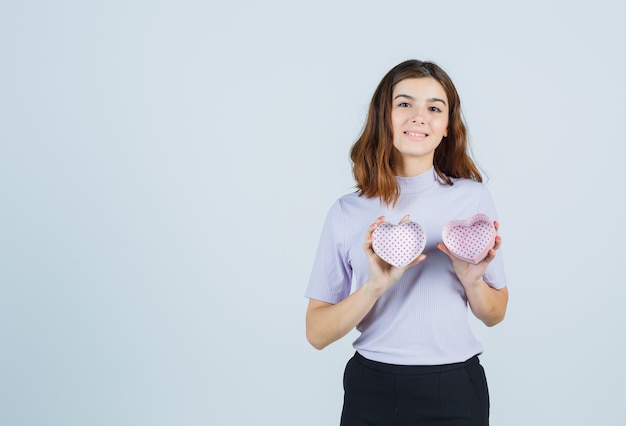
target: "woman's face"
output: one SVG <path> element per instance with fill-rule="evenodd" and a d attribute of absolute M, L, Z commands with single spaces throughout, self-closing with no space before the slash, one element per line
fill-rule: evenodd
<path fill-rule="evenodd" d="M 440 143 L 443 137 L 447 136 L 448 130 L 449 103 L 444 88 L 434 79 L 430 77 L 410 78 L 398 82 L 393 89 L 392 100 L 391 119 L 393 131 L 393 143 L 398 166 L 403 169 L 428 168 L 432 166 L 435 150 Z"/>

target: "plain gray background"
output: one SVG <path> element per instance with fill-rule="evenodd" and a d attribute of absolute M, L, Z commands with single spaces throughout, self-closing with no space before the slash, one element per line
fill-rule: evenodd
<path fill-rule="evenodd" d="M 0 425 L 337 425 L 342 399 L 341 377 L 351 349 L 352 334 L 319 353 L 307 344 L 304 333 L 305 289 L 324 217 L 334 199 L 354 189 L 347 152 L 362 128 L 372 91 L 387 70 L 408 58 L 434 60 L 450 73 L 460 92 L 474 152 L 498 207 L 511 297 L 506 321 L 491 329 L 471 321 L 486 350 L 483 356 L 492 396 L 493 426 L 621 424 L 626 390 L 624 315 L 624 157 L 625 33 L 616 1 L 403 1 L 231 2 L 114 0 L 103 2 L 2 2 L 0 10 Z"/>

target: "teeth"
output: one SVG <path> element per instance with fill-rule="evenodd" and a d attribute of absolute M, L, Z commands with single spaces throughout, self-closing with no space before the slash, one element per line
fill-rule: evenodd
<path fill-rule="evenodd" d="M 408 132 L 408 131 L 404 133 L 410 136 L 417 137 L 426 137 L 426 134 L 420 133 Z"/>

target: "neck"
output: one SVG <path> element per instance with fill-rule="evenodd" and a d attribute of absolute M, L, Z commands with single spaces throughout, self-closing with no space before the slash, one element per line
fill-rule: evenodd
<path fill-rule="evenodd" d="M 428 170 L 433 167 L 433 158 L 414 158 L 412 159 L 401 159 L 397 163 L 395 167 L 395 172 L 396 176 L 403 177 L 411 177 L 420 175 Z"/>

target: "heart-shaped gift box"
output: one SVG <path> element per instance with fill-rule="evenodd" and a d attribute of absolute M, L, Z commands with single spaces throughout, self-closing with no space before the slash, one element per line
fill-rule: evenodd
<path fill-rule="evenodd" d="M 422 253 L 426 244 L 426 234 L 423 229 L 417 222 L 407 221 L 397 225 L 387 222 L 381 223 L 372 233 L 373 240 L 372 247 L 374 251 L 381 259 L 394 266 L 403 267 L 410 263 Z"/>
<path fill-rule="evenodd" d="M 448 250 L 451 254 L 459 259 L 469 263 L 476 264 L 483 260 L 487 255 L 490 249 L 494 246 L 496 234 L 496 230 L 490 217 L 484 214 L 476 214 L 468 218 L 460 220 L 454 220 L 447 223 L 442 230 L 442 235 L 443 241 Z"/>

